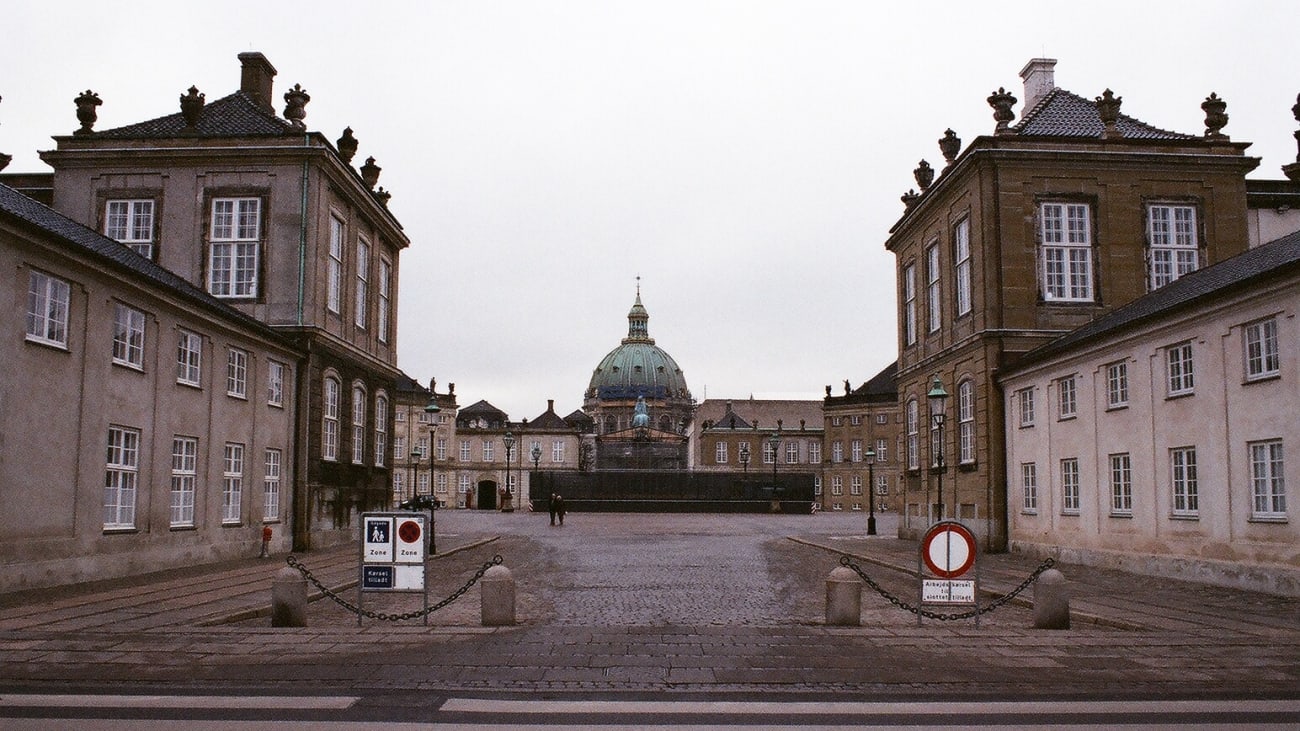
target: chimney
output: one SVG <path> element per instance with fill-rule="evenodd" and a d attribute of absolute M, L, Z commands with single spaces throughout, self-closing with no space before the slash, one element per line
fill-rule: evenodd
<path fill-rule="evenodd" d="M 1034 108 L 1038 102 L 1055 88 L 1054 81 L 1054 67 L 1057 63 L 1057 59 L 1041 58 L 1035 58 L 1030 60 L 1020 72 L 1020 76 L 1024 82 L 1024 105 L 1021 117 L 1029 110 Z"/>
<path fill-rule="evenodd" d="M 548 403 L 548 407 L 547 411 L 549 412 L 553 412 L 554 410 L 554 399 L 548 399 L 547 402 Z"/>
<path fill-rule="evenodd" d="M 272 99 L 273 81 L 276 70 L 261 52 L 245 52 L 237 54 L 242 66 L 240 90 L 252 97 L 257 104 L 274 113 L 274 107 Z"/>

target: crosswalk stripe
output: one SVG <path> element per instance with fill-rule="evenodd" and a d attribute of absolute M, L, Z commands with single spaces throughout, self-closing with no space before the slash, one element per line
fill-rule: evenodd
<path fill-rule="evenodd" d="M 1300 700 L 1162 701 L 1059 701 L 1002 702 L 843 702 L 647 701 L 516 700 L 496 699 L 450 698 L 440 707 L 440 711 L 469 713 L 554 714 L 643 714 L 793 715 L 981 715 L 1015 713 L 1036 714 L 1188 714 L 1230 711 L 1248 713 L 1300 713 Z"/>
<path fill-rule="evenodd" d="M 0 707 L 85 708 L 213 709 L 314 709 L 337 710 L 349 708 L 360 698 L 353 696 L 255 696 L 171 695 L 26 694 L 0 694 Z"/>

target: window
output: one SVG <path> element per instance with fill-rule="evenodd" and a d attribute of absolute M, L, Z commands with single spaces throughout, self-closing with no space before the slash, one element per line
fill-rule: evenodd
<path fill-rule="evenodd" d="M 862 441 L 859 439 L 852 440 L 850 445 L 851 461 L 854 462 L 861 462 L 863 457 Z"/>
<path fill-rule="evenodd" d="M 471 459 L 471 452 L 470 443 L 466 440 L 461 440 L 459 447 L 459 460 L 462 462 L 469 462 Z"/>
<path fill-rule="evenodd" d="M 953 236 L 954 243 L 956 315 L 959 317 L 970 312 L 972 308 L 971 282 L 971 257 L 969 236 L 970 232 L 970 224 L 969 219 L 964 219 L 954 227 Z"/>
<path fill-rule="evenodd" d="M 263 521 L 274 521 L 279 519 L 281 470 L 282 464 L 282 451 L 268 447 L 265 451 L 265 464 L 263 514 Z"/>
<path fill-rule="evenodd" d="M 720 441 L 715 446 L 715 463 L 720 464 L 724 464 L 728 462 L 728 443 Z"/>
<path fill-rule="evenodd" d="M 1192 345 L 1190 341 L 1166 348 L 1167 379 L 1168 395 L 1173 396 L 1191 394 L 1194 389 L 1194 382 L 1192 352 Z"/>
<path fill-rule="evenodd" d="M 876 440 L 874 452 L 875 452 L 875 460 L 879 463 L 888 462 L 888 439 L 880 438 Z"/>
<path fill-rule="evenodd" d="M 1194 446 L 1170 449 L 1171 481 L 1173 505 L 1173 515 L 1180 517 L 1195 517 L 1198 512 L 1198 484 L 1196 454 Z"/>
<path fill-rule="evenodd" d="M 405 459 L 406 453 L 406 438 L 403 436 L 394 436 L 394 459 L 399 461 Z"/>
<path fill-rule="evenodd" d="M 961 382 L 958 386 L 957 411 L 958 423 L 958 452 L 959 464 L 973 464 L 976 460 L 975 435 L 975 406 L 974 385 L 972 381 L 968 380 Z"/>
<path fill-rule="evenodd" d="M 859 426 L 861 423 L 861 415 L 852 415 L 850 418 L 850 424 L 853 426 Z"/>
<path fill-rule="evenodd" d="M 436 473 L 435 489 L 437 494 L 444 495 L 448 494 L 448 482 L 446 473 Z"/>
<path fill-rule="evenodd" d="M 376 397 L 375 404 L 375 425 L 374 464 L 378 467 L 383 467 L 386 461 L 388 404 L 386 397 L 381 394 Z"/>
<path fill-rule="evenodd" d="M 878 495 L 888 495 L 888 487 L 889 479 L 888 475 L 881 475 L 876 477 L 876 491 Z"/>
<path fill-rule="evenodd" d="M 823 490 L 822 479 L 820 475 L 814 475 L 814 496 L 820 496 L 823 494 Z"/>
<path fill-rule="evenodd" d="M 1130 454 L 1125 453 L 1109 455 L 1110 486 L 1111 490 L 1111 515 L 1132 515 L 1132 483 Z"/>
<path fill-rule="evenodd" d="M 839 427 L 843 425 L 843 420 L 841 416 L 834 416 L 831 420 L 831 425 L 834 427 Z"/>
<path fill-rule="evenodd" d="M 915 265 L 907 265 L 903 271 L 903 280 L 902 284 L 904 308 L 903 317 L 903 330 L 905 345 L 912 345 L 917 342 L 916 321 L 916 281 Z"/>
<path fill-rule="evenodd" d="M 224 448 L 222 502 L 222 524 L 239 524 L 241 517 L 241 501 L 244 466 L 244 445 L 235 443 L 227 443 Z"/>
<path fill-rule="evenodd" d="M 425 472 L 426 473 L 420 473 L 417 478 L 416 490 L 418 494 L 426 495 L 430 493 L 429 486 L 429 473 Z"/>
<path fill-rule="evenodd" d="M 354 309 L 355 313 L 354 323 L 361 328 L 365 328 L 367 319 L 369 257 L 370 245 L 363 239 L 359 239 L 357 244 L 356 257 L 356 276 Z"/>
<path fill-rule="evenodd" d="M 217 297 L 255 297 L 258 291 L 260 220 L 260 198 L 216 198 L 212 203 L 209 274 L 209 292 Z"/>
<path fill-rule="evenodd" d="M 786 454 L 785 461 L 788 464 L 794 464 L 798 463 L 799 457 L 799 442 L 797 441 L 791 440 L 786 442 L 785 449 Z"/>
<path fill-rule="evenodd" d="M 809 460 L 810 464 L 820 464 L 822 461 L 822 444 L 818 441 L 811 441 L 809 444 Z M 748 443 L 744 443 L 744 450 L 742 451 L 748 452 Z"/>
<path fill-rule="evenodd" d="M 1283 444 L 1281 439 L 1249 443 L 1253 504 L 1252 518 L 1277 519 L 1286 517 L 1286 500 L 1283 473 Z"/>
<path fill-rule="evenodd" d="M 1277 322 L 1274 318 L 1249 324 L 1244 329 L 1246 372 L 1247 381 L 1277 376 L 1280 372 L 1280 363 Z"/>
<path fill-rule="evenodd" d="M 339 421 L 339 410 L 341 394 L 341 385 L 338 379 L 331 377 L 326 377 L 324 381 L 324 392 L 322 442 L 322 459 L 332 461 L 338 460 Z"/>
<path fill-rule="evenodd" d="M 448 445 L 446 437 L 438 437 L 435 442 L 435 453 L 436 459 L 444 461 L 447 459 L 447 449 Z"/>
<path fill-rule="evenodd" d="M 171 475 L 171 494 L 170 527 L 190 527 L 194 525 L 194 509 L 196 482 L 197 448 L 197 439 L 178 436 L 173 438 Z"/>
<path fill-rule="evenodd" d="M 432 456 L 429 449 L 429 438 L 426 434 L 418 438 L 416 447 L 419 451 L 422 458 L 428 458 L 432 461 Z"/>
<path fill-rule="evenodd" d="M 143 345 L 145 333 L 145 319 L 143 313 L 120 303 L 115 303 L 113 350 L 112 359 L 113 363 L 139 369 L 143 369 Z"/>
<path fill-rule="evenodd" d="M 403 499 L 407 496 L 405 492 L 405 473 L 399 471 L 392 473 L 392 482 L 394 497 L 399 500 Z"/>
<path fill-rule="evenodd" d="M 875 419 L 875 423 L 879 425 L 887 425 L 889 422 L 889 418 L 887 414 L 878 414 Z"/>
<path fill-rule="evenodd" d="M 918 430 L 919 426 L 918 405 L 916 399 L 910 399 L 907 404 L 906 411 L 907 457 L 908 469 L 913 470 L 919 469 L 919 459 Z"/>
<path fill-rule="evenodd" d="M 1040 209 L 1040 238 L 1042 249 L 1043 298 L 1047 301 L 1084 302 L 1093 300 L 1090 209 L 1086 204 L 1042 203 Z"/>
<path fill-rule="evenodd" d="M 364 443 L 366 412 L 366 392 L 360 384 L 354 384 L 352 391 L 351 433 L 352 447 L 351 461 L 355 464 L 361 464 L 364 460 Z"/>
<path fill-rule="evenodd" d="M 247 376 L 247 366 L 248 354 L 242 350 L 231 348 L 228 352 L 227 385 L 227 395 L 238 398 L 246 398 Z"/>
<path fill-rule="evenodd" d="M 426 424 L 430 423 L 431 417 L 429 413 L 424 411 L 420 411 L 417 416 L 417 422 L 422 424 Z"/>
<path fill-rule="evenodd" d="M 178 334 L 177 369 L 177 382 L 193 386 L 200 386 L 202 341 L 199 335 L 181 329 Z"/>
<path fill-rule="evenodd" d="M 927 306 L 928 326 L 928 332 L 937 331 L 941 326 L 941 301 L 939 265 L 939 248 L 936 242 L 926 249 Z"/>
<path fill-rule="evenodd" d="M 762 441 L 762 456 L 763 464 L 773 464 L 776 460 L 774 445 L 766 439 Z"/>
<path fill-rule="evenodd" d="M 344 223 L 338 219 L 331 217 L 330 229 L 329 256 L 327 264 L 327 283 L 326 304 L 328 311 L 335 313 L 341 313 L 341 290 L 342 284 Z"/>
<path fill-rule="evenodd" d="M 482 460 L 486 462 L 490 462 L 494 460 L 494 443 L 485 439 L 482 443 Z"/>
<path fill-rule="evenodd" d="M 853 475 L 850 479 L 850 494 L 852 495 L 859 496 L 863 494 L 863 481 L 861 475 Z"/>
<path fill-rule="evenodd" d="M 1163 286 L 1198 268 L 1198 250 L 1196 212 L 1194 206 L 1182 205 L 1156 204 L 1147 208 L 1150 277 L 1149 284 L 1153 290 Z"/>
<path fill-rule="evenodd" d="M 555 463 L 561 463 L 565 461 L 565 442 L 562 440 L 555 440 L 552 445 L 552 461 Z"/>
<path fill-rule="evenodd" d="M 1023 389 L 1017 391 L 1016 396 L 1018 405 L 1019 423 L 1019 427 L 1032 427 L 1035 422 L 1034 395 L 1032 387 Z"/>
<path fill-rule="evenodd" d="M 1107 391 L 1107 408 L 1118 408 L 1127 407 L 1128 401 L 1127 362 L 1118 362 L 1106 365 Z"/>
<path fill-rule="evenodd" d="M 279 407 L 283 407 L 283 391 L 284 383 L 285 365 L 279 362 L 272 360 L 268 360 L 267 395 L 267 401 L 268 405 Z"/>
<path fill-rule="evenodd" d="M 831 477 L 831 494 L 834 496 L 841 496 L 843 493 L 843 477 L 839 475 L 836 475 Z"/>
<path fill-rule="evenodd" d="M 1058 404 L 1058 418 L 1062 420 L 1075 418 L 1077 414 L 1077 393 L 1076 380 L 1073 375 L 1057 380 Z"/>
<path fill-rule="evenodd" d="M 843 462 L 843 446 L 842 442 L 837 440 L 832 443 L 832 455 L 831 459 L 832 463 L 839 463 Z"/>
<path fill-rule="evenodd" d="M 26 340 L 62 347 L 67 347 L 70 297 L 70 285 L 65 281 L 33 270 L 29 277 L 28 306 L 26 320 Z"/>
<path fill-rule="evenodd" d="M 377 328 L 377 336 L 380 343 L 388 343 L 391 288 L 391 274 L 392 264 L 387 260 L 380 257 L 379 266 Z"/>
<path fill-rule="evenodd" d="M 139 463 L 140 431 L 122 427 L 110 427 L 108 433 L 103 521 L 105 529 L 129 529 L 134 527 L 134 522 Z"/>
<path fill-rule="evenodd" d="M 469 475 L 462 474 L 458 476 L 458 493 L 463 495 L 469 492 L 471 481 Z"/>
<path fill-rule="evenodd" d="M 1022 511 L 1028 513 L 1037 513 L 1038 490 L 1036 467 L 1036 463 L 1021 463 L 1022 487 Z"/>
<path fill-rule="evenodd" d="M 394 413 L 394 418 L 397 423 L 405 423 L 407 420 L 407 413 L 406 409 L 400 409 Z"/>
<path fill-rule="evenodd" d="M 154 200 L 142 200 L 109 200 L 106 205 L 104 227 L 104 235 L 124 244 L 142 256 L 153 259 L 154 221 Z"/>
<path fill-rule="evenodd" d="M 1060 465 L 1062 492 L 1062 512 L 1068 514 L 1078 514 L 1080 510 L 1080 487 L 1079 466 L 1077 458 L 1061 459 Z"/>

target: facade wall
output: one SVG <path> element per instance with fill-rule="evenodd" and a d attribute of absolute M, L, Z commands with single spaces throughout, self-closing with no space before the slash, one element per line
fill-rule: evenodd
<path fill-rule="evenodd" d="M 45 237 L 0 227 L 0 296 L 11 314 L 8 335 L 0 340 L 0 358 L 7 366 L 0 387 L 0 552 L 5 556 L 0 583 L 15 589 L 126 575 L 208 561 L 257 556 L 264 526 L 272 527 L 274 551 L 289 547 L 295 411 L 292 388 L 298 356 L 287 344 L 233 320 L 216 315 L 151 284 L 76 255 Z M 30 275 L 35 270 L 70 284 L 67 346 L 39 343 L 24 335 Z M 119 510 L 110 524 L 105 514 L 106 448 L 112 427 L 139 435 L 132 474 L 135 486 L 129 515 Z M 119 303 L 143 314 L 144 338 L 138 366 L 113 363 L 115 315 Z M 173 515 L 173 438 L 194 439 L 192 514 Z M 183 331 L 197 335 L 202 348 L 197 386 L 177 382 L 178 335 Z M 225 511 L 226 444 L 242 446 L 239 498 Z M 243 397 L 228 395 L 228 360 L 232 348 L 247 355 Z M 267 501 L 266 450 L 279 454 L 278 500 Z M 271 362 L 284 368 L 281 403 L 270 404 L 267 381 Z"/>
<path fill-rule="evenodd" d="M 901 412 L 897 402 L 871 403 L 851 398 L 828 399 L 825 409 L 825 435 L 822 447 L 823 471 L 818 498 L 821 509 L 831 510 L 869 511 L 873 498 L 876 511 L 882 512 L 896 511 L 901 508 L 903 481 Z M 866 493 L 874 489 L 874 498 Z"/>
<path fill-rule="evenodd" d="M 1283 460 L 1283 484 L 1300 484 L 1300 460 L 1286 458 L 1300 440 L 1300 429 L 1293 413 L 1278 405 L 1293 403 L 1300 392 L 1300 377 L 1293 365 L 1300 361 L 1300 284 L 1294 279 L 1265 289 L 1238 293 L 1228 302 L 1161 320 L 1097 341 L 1017 372 L 1005 380 L 1006 435 L 1011 477 L 1010 535 L 1013 549 L 1061 556 L 1065 559 L 1300 596 L 1300 531 L 1288 511 L 1260 513 L 1253 500 L 1251 445 L 1277 440 Z M 1254 381 L 1245 374 L 1244 326 L 1267 319 L 1276 322 L 1280 372 Z M 1191 345 L 1194 387 L 1190 394 L 1169 396 L 1168 348 L 1185 342 Z M 1175 462 L 1187 460 L 1173 451 L 1194 449 L 1196 504 L 1178 498 Z M 1116 502 L 1112 458 L 1131 461 L 1131 508 Z M 1112 407 L 1108 389 L 1109 366 L 1122 363 L 1128 372 L 1128 403 Z M 1078 507 L 1064 499 L 1062 461 L 1078 460 Z M 1076 379 L 1077 416 L 1061 415 L 1061 382 Z M 1032 424 L 1020 424 L 1019 406 L 1029 392 L 1036 408 Z M 1036 474 L 1036 499 L 1027 498 L 1023 465 L 1031 465 Z"/>

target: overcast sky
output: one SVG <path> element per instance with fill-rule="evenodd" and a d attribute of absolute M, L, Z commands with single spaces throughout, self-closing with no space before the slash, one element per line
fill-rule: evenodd
<path fill-rule="evenodd" d="M 77 127 L 73 97 L 90 88 L 103 98 L 97 128 L 106 129 L 175 112 L 179 95 L 192 84 L 215 100 L 239 88 L 238 52 L 261 50 L 278 70 L 274 99 L 297 82 L 311 94 L 305 123 L 333 140 L 349 125 L 361 142 L 357 162 L 374 155 L 412 245 L 400 259 L 399 366 L 420 381 L 455 382 L 462 407 L 484 398 L 518 419 L 540 415 L 552 397 L 561 416 L 578 409 L 595 365 L 625 336 L 638 275 L 653 337 L 683 368 L 695 398 L 822 396 L 824 384 L 861 383 L 896 358 L 893 257 L 882 247 L 919 159 L 943 167 L 936 142 L 949 126 L 966 142 L 995 128 L 987 94 L 1002 85 L 1024 101 L 1019 71 L 1034 56 L 1057 58 L 1056 84 L 1091 99 L 1109 87 L 1124 99 L 1122 111 L 1161 128 L 1203 133 L 1201 102 L 1212 90 L 1228 101 L 1228 134 L 1263 160 L 1253 177 L 1281 178 L 1280 166 L 1296 160 L 1292 106 L 1300 89 L 1300 4 L 1278 2 L 896 3 L 858 1 L 428 2 L 267 2 L 248 7 L 223 3 L 57 2 L 6 3 L 0 67 L 0 150 L 15 156 L 7 172 L 47 170 L 35 154 Z"/>

